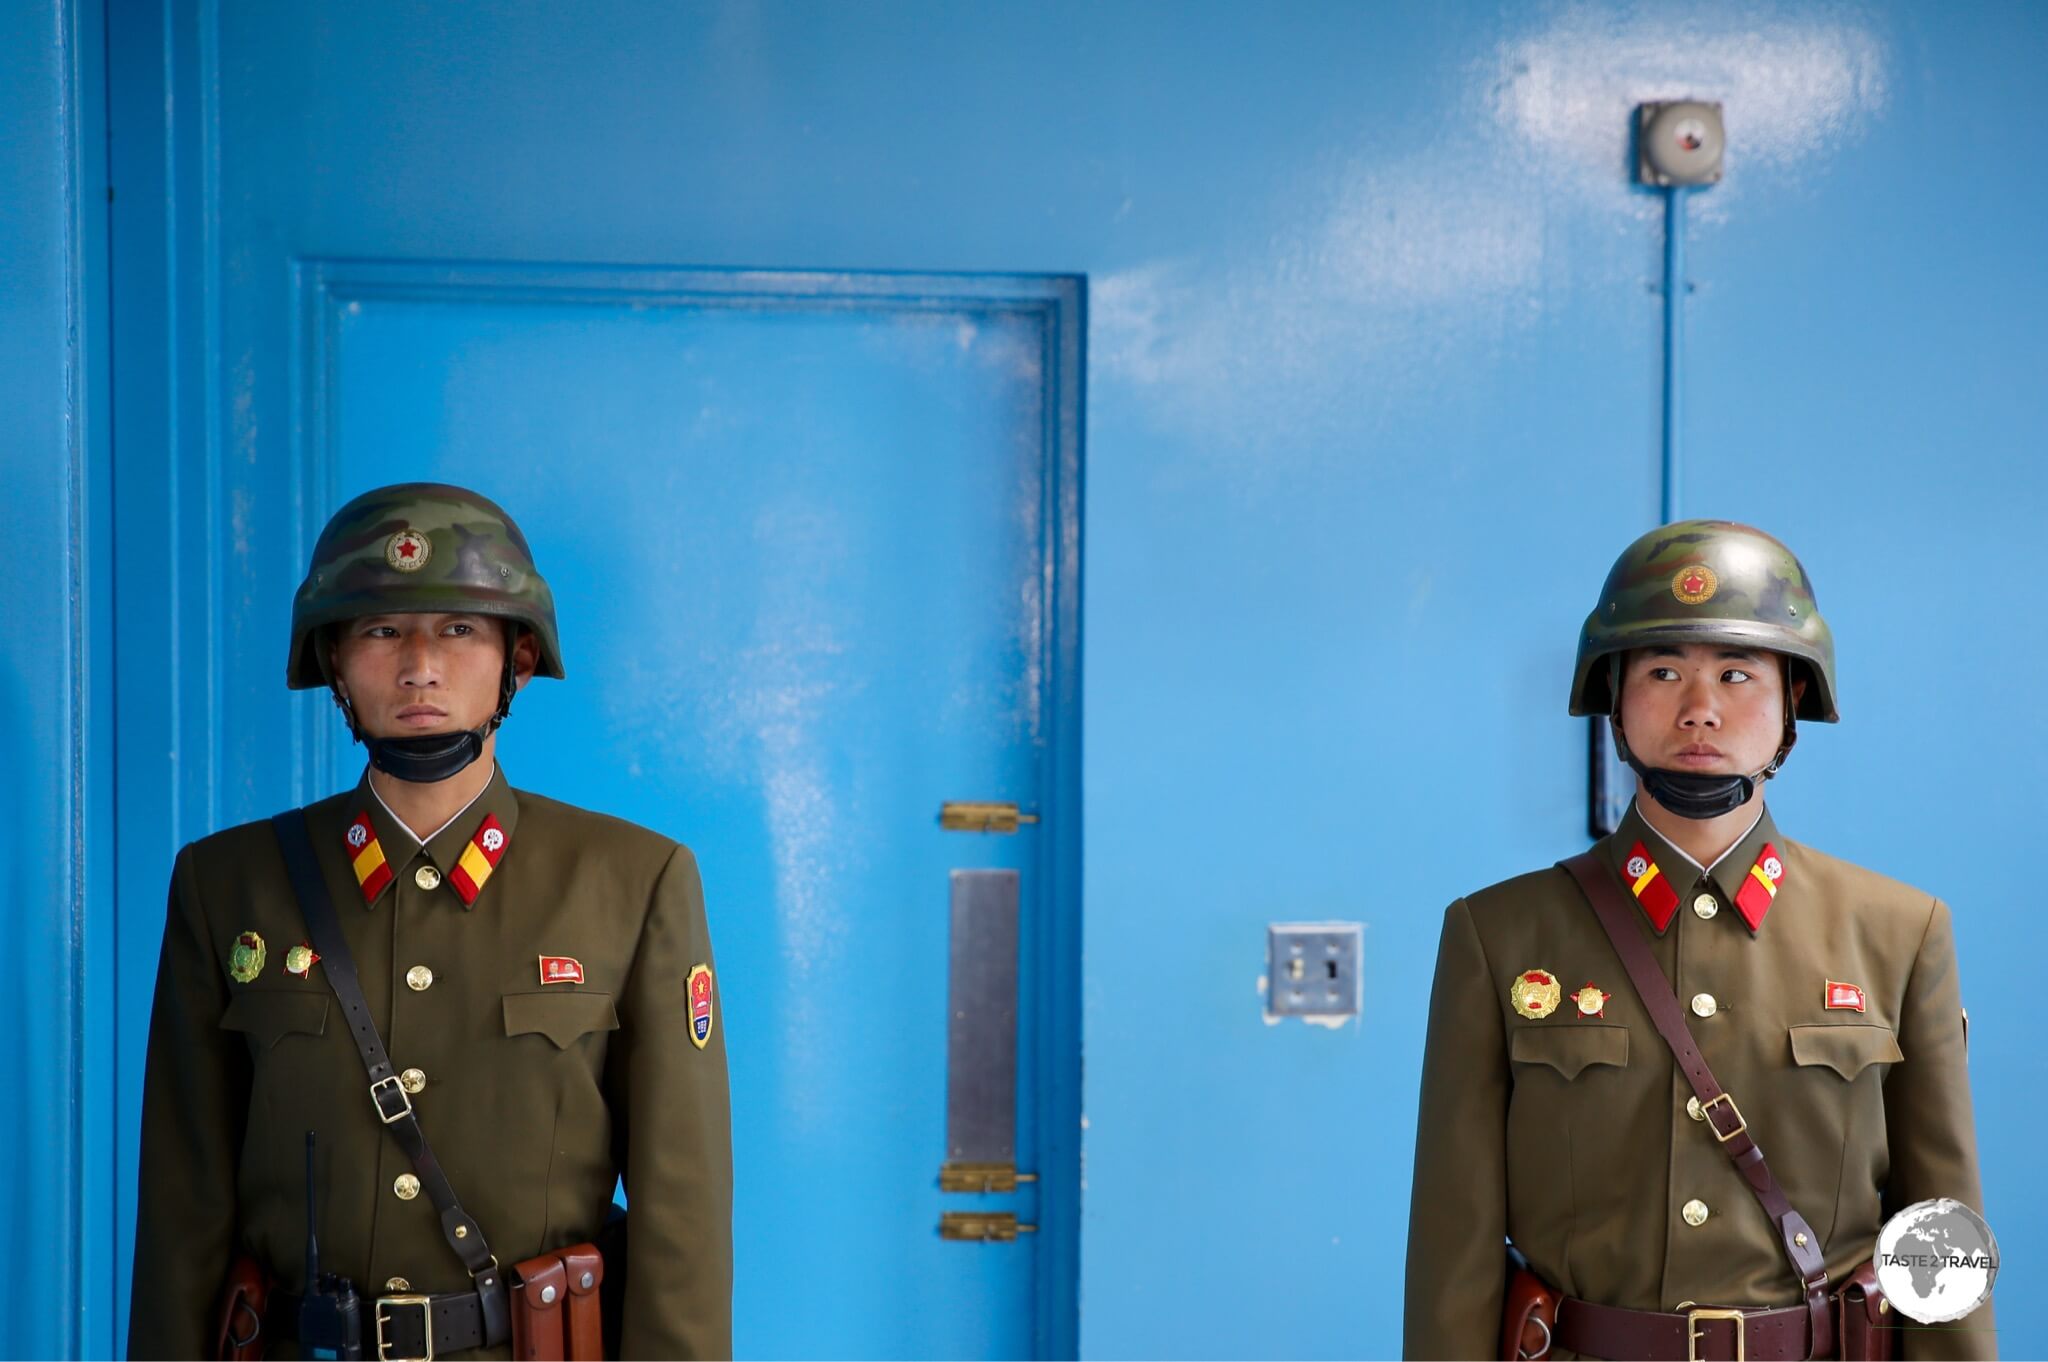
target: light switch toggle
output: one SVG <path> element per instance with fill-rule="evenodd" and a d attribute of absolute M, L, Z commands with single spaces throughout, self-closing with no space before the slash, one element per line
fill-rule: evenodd
<path fill-rule="evenodd" d="M 1270 924 L 1268 930 L 1267 1010 L 1268 1017 L 1347 1018 L 1360 1014 L 1363 924 L 1340 922 Z"/>

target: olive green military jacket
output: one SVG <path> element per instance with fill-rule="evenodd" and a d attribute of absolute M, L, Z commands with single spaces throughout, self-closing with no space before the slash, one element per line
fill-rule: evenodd
<path fill-rule="evenodd" d="M 1669 1311 L 1681 1304 L 1780 1308 L 1802 1299 L 1776 1231 L 1704 1122 L 1688 1113 L 1691 1089 L 1640 1001 L 1600 923 L 1565 870 L 1553 867 L 1491 886 L 1446 911 L 1429 1014 L 1407 1256 L 1404 1353 L 1411 1358 L 1498 1357 L 1505 1237 L 1548 1284 L 1605 1306 Z M 1952 1197 L 1982 1211 L 1959 984 L 1948 908 L 1932 897 L 1780 837 L 1768 815 L 1708 872 L 1668 844 L 1633 810 L 1595 852 L 1647 906 L 1635 915 L 1715 1076 L 1733 1097 L 1790 1201 L 1820 1236 L 1832 1281 L 1872 1257 L 1877 1231 L 1890 1212 L 1925 1198 Z M 1956 1325 L 1905 1333 L 1904 1357 L 1995 1357 L 1990 1303 Z M 1555 1010 L 1525 1017 L 1510 997 L 1518 978 L 1539 971 L 1557 980 Z M 1531 1010 L 1542 1011 L 1546 990 L 1532 986 Z M 1670 912 L 1659 932 L 1650 905 Z"/>
<path fill-rule="evenodd" d="M 641 827 L 512 789 L 500 769 L 478 800 L 422 847 L 364 783 L 307 809 L 313 842 L 373 1015 L 440 1163 L 502 1265 L 595 1237 L 622 1173 L 631 1206 L 622 1342 L 626 1357 L 730 1357 L 731 1155 L 725 1046 L 697 865 L 688 849 Z M 373 1105 L 363 1067 L 320 963 L 295 950 L 309 937 L 268 821 L 230 829 L 187 846 L 176 860 L 155 997 L 145 1079 L 130 1350 L 134 1357 L 211 1357 L 216 1299 L 231 1256 L 246 1250 L 266 1262 L 286 1291 L 303 1288 L 306 1131 L 316 1131 L 321 1269 L 349 1276 L 368 1298 L 399 1277 L 416 1293 L 467 1290 L 468 1277 Z"/>

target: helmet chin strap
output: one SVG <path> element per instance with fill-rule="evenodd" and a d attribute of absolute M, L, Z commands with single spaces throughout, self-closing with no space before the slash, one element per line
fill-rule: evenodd
<path fill-rule="evenodd" d="M 1619 716 L 1619 684 L 1611 689 L 1617 700 L 1610 721 L 1616 750 L 1658 804 L 1679 817 L 1703 821 L 1718 818 L 1744 807 L 1754 795 L 1759 782 L 1775 776 L 1797 741 L 1789 662 L 1785 663 L 1785 725 L 1780 747 L 1767 765 L 1748 775 L 1679 771 L 1647 766 L 1628 746 Z"/>
<path fill-rule="evenodd" d="M 353 738 L 365 746 L 372 767 L 398 779 L 416 783 L 432 783 L 446 780 L 466 769 L 483 756 L 485 739 L 508 717 L 515 684 L 512 650 L 508 647 L 498 708 L 484 724 L 472 730 L 398 738 L 375 737 L 363 731 L 351 704 L 336 685 L 332 690 L 333 699 L 347 718 Z"/>

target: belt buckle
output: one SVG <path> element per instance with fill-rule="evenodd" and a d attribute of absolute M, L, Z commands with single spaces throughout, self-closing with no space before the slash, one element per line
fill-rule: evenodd
<path fill-rule="evenodd" d="M 1687 1335 L 1687 1362 L 1700 1362 L 1696 1344 L 1705 1335 L 1696 1328 L 1696 1320 L 1731 1320 L 1735 1322 L 1735 1362 L 1745 1362 L 1745 1316 L 1741 1310 L 1733 1309 L 1699 1307 L 1685 1311 Z"/>
<path fill-rule="evenodd" d="M 414 1112 L 409 1095 L 405 1093 L 399 1078 L 395 1075 L 388 1076 L 371 1084 L 370 1093 L 381 1122 L 388 1126 Z M 387 1086 L 397 1094 L 400 1105 L 396 1111 L 387 1111 L 381 1093 Z"/>
<path fill-rule="evenodd" d="M 374 1312 L 378 1362 L 433 1362 L 434 1357 L 430 1297 L 424 1294 L 394 1294 L 376 1298 Z M 422 1336 L 425 1353 L 417 1357 L 396 1357 L 389 1353 L 385 1335 L 385 1325 L 391 1317 L 386 1314 L 387 1308 L 418 1307 L 421 1312 Z"/>
<path fill-rule="evenodd" d="M 1732 1096 L 1724 1091 L 1702 1105 L 1701 1111 L 1717 1141 L 1724 1143 L 1746 1130 L 1746 1122 Z M 1711 1113 L 1714 1107 L 1724 1102 L 1734 1115 L 1736 1122 L 1735 1128 L 1724 1134 L 1712 1118 Z"/>

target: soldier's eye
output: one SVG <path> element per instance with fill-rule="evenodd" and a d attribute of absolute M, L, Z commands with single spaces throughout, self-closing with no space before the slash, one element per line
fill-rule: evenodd
<path fill-rule="evenodd" d="M 1753 679 L 1749 673 L 1738 669 L 1731 669 L 1724 672 L 1722 678 L 1725 683 L 1739 684 Z"/>
<path fill-rule="evenodd" d="M 1660 666 L 1652 668 L 1649 674 L 1652 679 L 1665 680 L 1672 680 L 1677 679 L 1677 673 L 1674 668 Z"/>
<path fill-rule="evenodd" d="M 445 632 L 452 636 L 459 637 L 466 636 L 474 632 L 474 627 L 468 624 L 459 622 L 448 625 Z"/>

